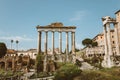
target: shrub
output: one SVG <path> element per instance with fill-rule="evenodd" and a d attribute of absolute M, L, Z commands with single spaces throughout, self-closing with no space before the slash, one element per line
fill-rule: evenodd
<path fill-rule="evenodd" d="M 78 68 L 79 67 L 73 64 L 67 63 L 66 64 L 57 70 L 55 76 L 55 80 L 73 80 L 74 77 L 78 75 L 80 75 L 80 74 L 82 71 Z"/>
<path fill-rule="evenodd" d="M 39 54 L 38 54 L 36 58 L 36 69 L 37 73 L 40 72 L 44 71 L 43 70 L 43 55 Z"/>
<path fill-rule="evenodd" d="M 3 55 L 4 57 L 7 52 L 7 48 L 5 43 L 0 42 L 0 59 L 1 57 L 2 59 Z"/>

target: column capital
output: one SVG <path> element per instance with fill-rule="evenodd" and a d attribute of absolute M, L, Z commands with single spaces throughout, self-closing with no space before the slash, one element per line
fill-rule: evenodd
<path fill-rule="evenodd" d="M 106 23 L 105 25 L 106 27 L 110 27 L 110 23 Z"/>
<path fill-rule="evenodd" d="M 59 33 L 62 33 L 62 31 L 59 31 Z"/>
<path fill-rule="evenodd" d="M 65 33 L 69 33 L 67 30 Z"/>
<path fill-rule="evenodd" d="M 43 31 L 46 33 L 48 33 L 48 31 Z"/>
<path fill-rule="evenodd" d="M 117 27 L 118 22 L 114 23 L 113 24 L 116 29 L 118 26 Z"/>
<path fill-rule="evenodd" d="M 71 33 L 76 33 L 73 31 L 71 31 Z"/>
<path fill-rule="evenodd" d="M 50 31 L 53 33 L 55 33 L 55 31 Z"/>

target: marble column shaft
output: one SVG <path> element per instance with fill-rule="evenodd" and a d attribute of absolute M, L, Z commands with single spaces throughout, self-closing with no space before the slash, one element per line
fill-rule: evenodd
<path fill-rule="evenodd" d="M 68 32 L 66 32 L 66 60 L 68 63 L 68 59 L 69 47 L 69 41 Z"/>
<path fill-rule="evenodd" d="M 72 53 L 75 53 L 75 32 L 71 32 L 71 37 L 72 49 Z"/>
<path fill-rule="evenodd" d="M 108 29 L 108 35 L 107 33 L 108 37 L 108 44 L 109 46 L 108 45 L 109 55 L 112 55 L 112 50 L 111 37 L 111 32 L 110 27 L 110 23 L 107 23 L 106 26 Z"/>
<path fill-rule="evenodd" d="M 118 56 L 120 53 L 119 44 L 119 40 L 118 31 L 118 27 L 117 23 L 114 23 L 114 25 L 115 37 L 116 48 L 116 52 Z"/>
<path fill-rule="evenodd" d="M 41 53 L 41 36 L 42 32 L 38 32 L 38 53 Z"/>
<path fill-rule="evenodd" d="M 45 46 L 44 50 L 45 48 L 44 53 L 45 51 L 44 56 L 45 54 L 44 59 L 44 65 L 43 63 L 44 66 L 43 71 L 45 72 L 47 69 L 47 50 L 48 38 L 48 32 L 46 30 L 45 35 Z"/>
<path fill-rule="evenodd" d="M 109 25 L 104 25 L 104 40 L 105 46 L 105 50 L 104 63 L 105 67 L 111 67 L 111 63 L 110 54 L 111 53 L 110 48 L 111 42 L 110 44 L 111 39 L 110 41 L 111 37 L 110 32 L 110 25 L 108 24 Z M 106 30 L 106 28 L 107 28 L 107 29 Z"/>
<path fill-rule="evenodd" d="M 8 66 L 7 59 L 5 57 L 5 70 L 7 70 Z"/>
<path fill-rule="evenodd" d="M 105 48 L 105 55 L 108 55 L 108 50 L 107 37 L 107 33 L 106 26 L 103 26 L 103 31 L 104 29 L 103 33 L 104 31 L 104 43 L 105 45 L 104 44 Z"/>
<path fill-rule="evenodd" d="M 15 57 L 13 57 L 12 60 L 12 70 L 15 70 Z"/>
<path fill-rule="evenodd" d="M 54 54 L 54 32 L 52 32 L 52 54 Z"/>
<path fill-rule="evenodd" d="M 59 53 L 62 53 L 62 32 L 59 32 Z"/>
<path fill-rule="evenodd" d="M 48 43 L 48 32 L 45 32 L 45 54 L 47 54 L 47 53 L 48 45 L 47 47 Z"/>

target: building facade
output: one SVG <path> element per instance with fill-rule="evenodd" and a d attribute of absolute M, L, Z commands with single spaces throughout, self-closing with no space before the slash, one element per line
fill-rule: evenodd
<path fill-rule="evenodd" d="M 116 66 L 116 62 L 113 61 L 117 60 L 115 58 L 116 56 L 120 56 L 120 10 L 119 10 L 115 13 L 116 17 L 114 18 L 109 17 L 111 16 L 107 16 L 102 18 L 103 26 L 103 31 L 102 33 L 95 36 L 92 40 L 97 42 L 98 44 L 98 46 L 93 48 L 86 48 L 86 55 L 87 57 L 91 57 L 95 55 L 102 55 L 104 56 L 104 60 L 102 65 L 105 67 L 109 67 Z M 120 61 L 119 64 L 120 66 Z"/>
<path fill-rule="evenodd" d="M 37 49 L 28 49 L 30 50 L 22 51 L 24 50 L 18 51 L 17 50 L 17 55 L 20 56 L 30 56 L 31 59 L 36 59 L 37 53 Z"/>

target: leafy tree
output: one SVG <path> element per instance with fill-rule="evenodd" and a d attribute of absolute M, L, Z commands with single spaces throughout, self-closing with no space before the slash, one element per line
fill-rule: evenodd
<path fill-rule="evenodd" d="M 43 57 L 45 57 L 41 54 L 38 54 L 36 58 L 36 69 L 37 73 L 42 72 L 43 72 Z"/>
<path fill-rule="evenodd" d="M 84 46 L 89 47 L 91 46 L 92 42 L 93 41 L 89 38 L 87 38 L 83 40 L 82 43 Z"/>
<path fill-rule="evenodd" d="M 93 47 L 98 46 L 98 43 L 93 41 L 92 39 L 88 38 L 87 38 L 83 40 L 82 43 L 84 46 L 89 47 Z"/>
<path fill-rule="evenodd" d="M 92 42 L 92 47 L 98 46 L 98 43 L 96 42 Z"/>
<path fill-rule="evenodd" d="M 0 59 L 1 57 L 2 59 L 3 55 L 4 57 L 7 52 L 7 48 L 5 44 L 5 43 L 0 42 Z"/>

